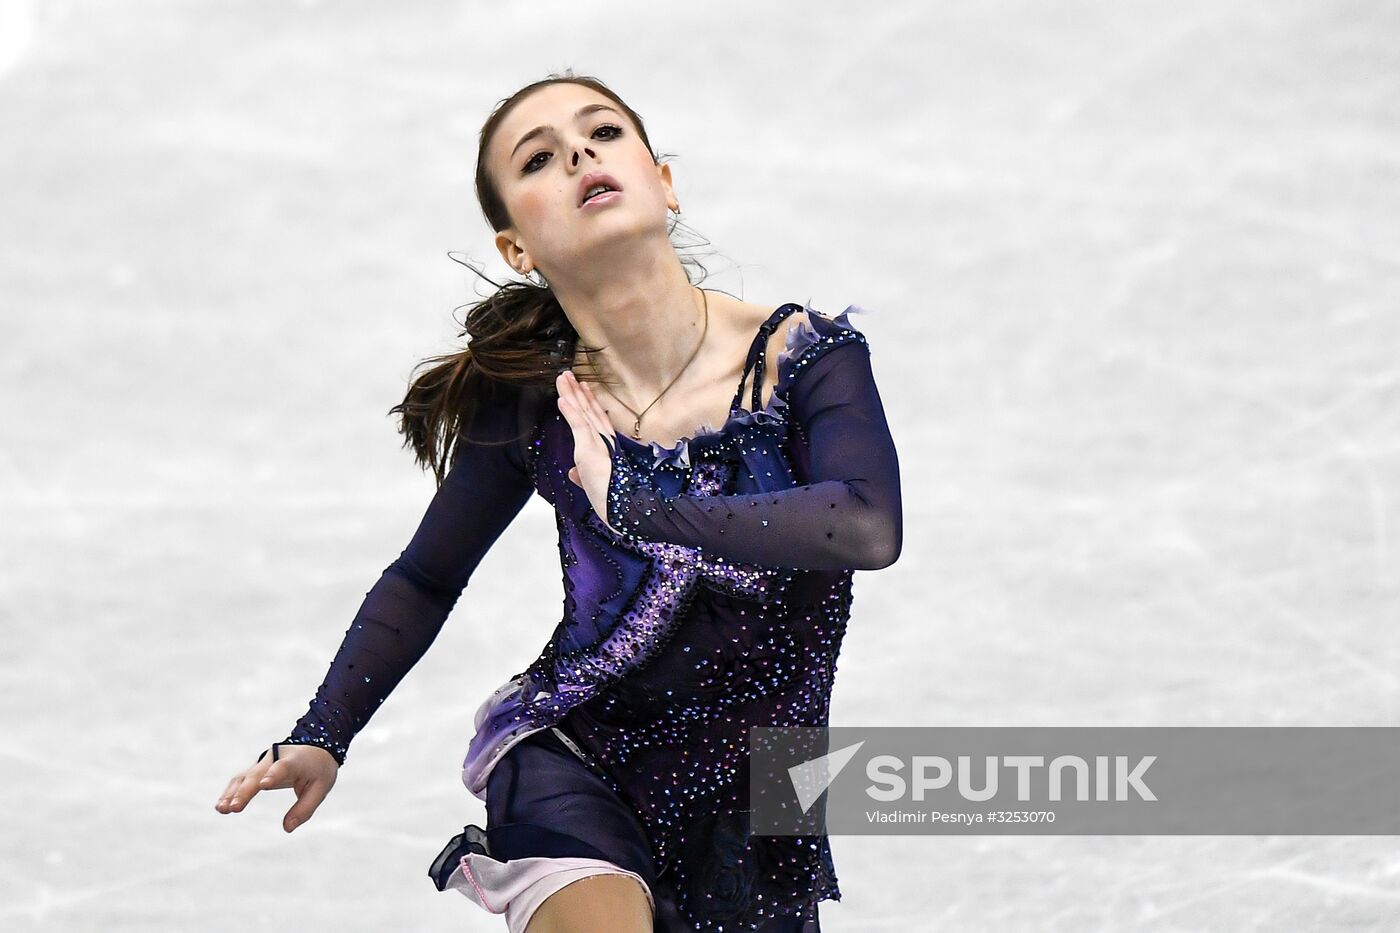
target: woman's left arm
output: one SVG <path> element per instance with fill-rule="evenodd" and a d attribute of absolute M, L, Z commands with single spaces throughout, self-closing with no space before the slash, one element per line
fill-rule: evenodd
<path fill-rule="evenodd" d="M 734 561 L 783 568 L 821 570 L 877 570 L 895 563 L 902 548 L 902 506 L 897 455 L 873 375 L 869 348 L 862 336 L 824 350 L 798 373 L 788 390 L 788 412 L 809 440 L 811 482 L 779 491 L 704 497 L 666 496 L 612 444 L 612 473 L 607 490 L 606 521 L 623 536 L 634 540 L 667 542 L 704 549 L 711 554 Z"/>

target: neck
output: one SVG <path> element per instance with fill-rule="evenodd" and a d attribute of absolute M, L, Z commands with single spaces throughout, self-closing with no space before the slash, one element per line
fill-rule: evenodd
<path fill-rule="evenodd" d="M 551 288 L 579 336 L 579 345 L 604 347 L 590 356 L 603 378 L 620 385 L 625 398 L 639 410 L 662 392 L 693 357 L 705 327 L 704 295 L 687 280 L 682 267 L 667 246 L 673 261 L 638 275 L 612 274 L 603 281 L 588 284 L 551 282 Z M 573 363 L 585 372 L 590 365 L 590 358 L 580 350 Z"/>

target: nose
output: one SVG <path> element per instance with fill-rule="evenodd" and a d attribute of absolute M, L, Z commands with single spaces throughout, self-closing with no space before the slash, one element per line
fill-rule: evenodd
<path fill-rule="evenodd" d="M 572 153 L 572 162 L 574 167 L 577 167 L 579 163 L 579 152 L 577 148 L 575 148 Z M 583 147 L 583 151 L 587 152 L 590 158 L 596 158 L 596 154 L 588 147 Z"/>

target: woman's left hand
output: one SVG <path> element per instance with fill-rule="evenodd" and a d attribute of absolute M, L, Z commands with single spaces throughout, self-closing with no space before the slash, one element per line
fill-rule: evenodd
<path fill-rule="evenodd" d="M 607 522 L 607 493 L 612 473 L 612 450 L 617 443 L 615 430 L 608 416 L 587 383 L 579 383 L 571 370 L 565 370 L 555 380 L 559 394 L 558 407 L 573 430 L 575 465 L 568 473 L 568 478 L 585 491 L 595 512 L 607 527 L 617 533 L 616 529 Z"/>

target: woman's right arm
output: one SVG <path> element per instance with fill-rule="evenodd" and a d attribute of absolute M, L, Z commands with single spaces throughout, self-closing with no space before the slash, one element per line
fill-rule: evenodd
<path fill-rule="evenodd" d="M 351 741 L 436 638 L 480 561 L 530 498 L 533 485 L 526 465 L 528 437 L 507 444 L 483 445 L 464 442 L 409 543 L 368 592 L 305 715 L 299 719 L 285 742 L 322 746 L 342 765 Z M 482 400 L 468 437 L 500 442 L 519 434 L 520 392 L 502 392 L 502 402 Z"/>
<path fill-rule="evenodd" d="M 525 416 L 525 392 L 509 389 L 482 400 L 467 434 L 472 440 L 498 441 L 516 438 L 515 442 L 490 444 L 463 443 L 407 546 L 368 591 L 308 709 L 281 743 L 280 763 L 260 762 L 232 782 L 215 808 L 222 812 L 240 811 L 258 788 L 260 778 L 272 767 L 321 758 L 308 750 L 286 751 L 288 745 L 316 745 L 328 752 L 334 762 L 333 771 L 343 764 L 351 741 L 431 645 L 483 557 L 530 498 L 533 486 L 528 467 L 528 435 L 517 437 L 530 423 Z"/>

